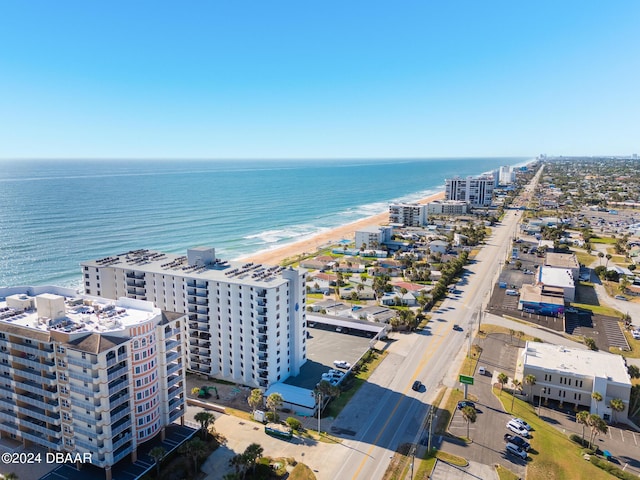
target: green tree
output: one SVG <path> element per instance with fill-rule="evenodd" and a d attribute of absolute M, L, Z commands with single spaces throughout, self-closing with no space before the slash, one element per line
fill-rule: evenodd
<path fill-rule="evenodd" d="M 614 422 L 614 424 L 617 420 L 616 417 L 616 413 L 619 413 L 624 411 L 625 410 L 625 406 L 623 400 L 619 398 L 615 398 L 610 400 L 609 405 L 613 412 Z"/>
<path fill-rule="evenodd" d="M 161 446 L 156 446 L 150 450 L 149 455 L 154 461 L 156 468 L 156 478 L 159 478 L 160 474 L 160 465 L 162 460 L 166 454 L 166 450 Z"/>
<path fill-rule="evenodd" d="M 592 399 L 595 400 L 596 404 L 596 416 L 598 413 L 598 407 L 599 403 L 603 400 L 602 394 L 599 392 L 596 391 L 591 394 Z"/>
<path fill-rule="evenodd" d="M 522 382 L 514 378 L 512 383 L 513 383 L 514 388 L 512 394 L 512 403 L 511 410 L 513 413 L 514 409 L 514 403 L 516 395 L 516 391 L 521 391 L 522 389 Z"/>
<path fill-rule="evenodd" d="M 601 433 L 605 435 L 608 431 L 608 427 L 606 423 L 599 415 L 595 414 L 590 414 L 588 420 L 588 424 L 591 430 L 591 434 L 589 442 L 590 448 L 593 448 L 593 442 L 596 436 Z"/>
<path fill-rule="evenodd" d="M 263 393 L 261 389 L 257 388 L 253 389 L 252 388 L 250 395 L 247 400 L 252 410 L 256 410 L 262 403 L 263 399 Z"/>
<path fill-rule="evenodd" d="M 501 384 L 501 387 L 500 396 L 501 394 L 505 384 L 508 382 L 508 376 L 504 373 L 501 372 L 498 376 L 497 378 L 499 383 Z"/>
<path fill-rule="evenodd" d="M 628 368 L 628 372 L 631 378 L 640 378 L 640 369 L 637 365 L 631 364 L 629 364 L 627 368 Z"/>
<path fill-rule="evenodd" d="M 198 475 L 198 461 L 207 451 L 205 443 L 201 439 L 196 437 L 182 444 L 178 451 L 182 454 L 192 459 L 194 463 L 194 475 Z"/>
<path fill-rule="evenodd" d="M 206 439 L 206 435 L 208 430 L 208 426 L 215 421 L 215 417 L 213 413 L 204 410 L 199 412 L 194 415 L 194 419 L 201 425 L 201 434 L 204 440 Z"/>
<path fill-rule="evenodd" d="M 461 412 L 464 419 L 467 424 L 467 438 L 471 439 L 470 438 L 470 424 L 475 422 L 477 418 L 477 414 L 475 408 L 468 406 L 464 406 Z"/>
<path fill-rule="evenodd" d="M 267 408 L 272 411 L 274 421 L 278 421 L 278 416 L 276 412 L 283 404 L 283 397 L 278 393 L 272 393 L 267 397 L 266 404 Z"/>
<path fill-rule="evenodd" d="M 294 417 L 288 417 L 285 422 L 292 428 L 290 429 L 297 431 L 301 429 L 302 428 L 302 424 L 299 420 Z"/>
<path fill-rule="evenodd" d="M 536 383 L 536 379 L 535 375 L 531 374 L 529 374 L 524 377 L 524 384 L 529 386 L 529 393 L 530 397 L 532 393 L 532 388 Z M 531 398 L 531 401 L 533 401 L 533 398 Z"/>
<path fill-rule="evenodd" d="M 576 415 L 576 422 L 582 425 L 582 444 L 584 444 L 584 430 L 586 425 L 588 425 L 589 413 L 588 411 L 584 410 L 579 412 Z"/>
<path fill-rule="evenodd" d="M 589 337 L 585 337 L 584 340 L 585 345 L 591 350 L 593 351 L 597 351 L 598 349 L 596 343 L 594 339 Z"/>
<path fill-rule="evenodd" d="M 262 446 L 256 443 L 251 443 L 245 450 L 243 454 L 245 461 L 247 466 L 251 464 L 252 473 L 255 473 L 255 468 L 257 460 L 262 457 L 264 450 Z"/>

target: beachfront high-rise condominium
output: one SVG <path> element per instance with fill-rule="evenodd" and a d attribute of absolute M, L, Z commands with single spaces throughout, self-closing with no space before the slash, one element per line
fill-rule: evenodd
<path fill-rule="evenodd" d="M 185 343 L 187 316 L 162 312 L 150 302 L 124 298 L 116 301 L 74 294 L 72 290 L 53 287 L 2 288 L 0 311 L 0 435 L 31 444 L 36 444 L 57 452 L 91 453 L 91 464 L 106 469 L 127 456 L 136 461 L 138 446 L 164 432 L 165 427 L 178 420 L 182 422 L 185 409 Z"/>
<path fill-rule="evenodd" d="M 82 263 L 85 292 L 111 298 L 128 297 L 149 300 L 161 309 L 188 315 L 188 368 L 194 372 L 246 385 L 265 388 L 290 376 L 298 375 L 301 366 L 306 360 L 306 328 L 305 313 L 306 303 L 305 274 L 303 270 L 243 262 L 229 262 L 216 258 L 214 249 L 209 247 L 190 248 L 185 256 L 143 250 L 131 251 L 117 256 Z"/>
<path fill-rule="evenodd" d="M 485 207 L 491 206 L 495 180 L 493 175 L 485 175 L 474 177 L 470 176 L 465 178 L 455 177 L 450 179 L 446 179 L 446 186 L 445 190 L 446 200 L 457 200 L 467 202 L 472 207 L 478 208 Z"/>
<path fill-rule="evenodd" d="M 437 200 L 427 204 L 427 215 L 463 215 L 467 213 L 468 204 L 464 201 L 450 200 Z"/>
<path fill-rule="evenodd" d="M 394 224 L 399 224 L 406 227 L 423 227 L 426 223 L 426 206 L 422 204 L 410 203 L 398 203 L 389 205 L 389 223 Z"/>

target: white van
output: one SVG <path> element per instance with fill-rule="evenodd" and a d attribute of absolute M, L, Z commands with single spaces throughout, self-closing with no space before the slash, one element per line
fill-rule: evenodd
<path fill-rule="evenodd" d="M 506 293 L 506 295 L 514 296 L 518 296 L 519 294 L 519 292 L 517 290 L 513 289 L 507 289 L 505 293 Z"/>
<path fill-rule="evenodd" d="M 486 375 L 486 371 L 485 367 L 482 366 L 478 368 L 478 374 L 480 375 L 484 375 L 482 376 Z"/>

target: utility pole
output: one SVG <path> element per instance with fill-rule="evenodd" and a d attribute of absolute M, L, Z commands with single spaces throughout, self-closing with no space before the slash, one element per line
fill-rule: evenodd
<path fill-rule="evenodd" d="M 432 432 L 433 418 L 433 414 L 434 406 L 432 405 L 429 410 L 427 422 L 428 424 L 428 451 L 429 455 L 431 453 L 432 445 Z"/>

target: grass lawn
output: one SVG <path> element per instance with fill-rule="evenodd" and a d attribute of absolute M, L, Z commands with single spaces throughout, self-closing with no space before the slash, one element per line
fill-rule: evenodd
<path fill-rule="evenodd" d="M 608 480 L 612 478 L 609 474 L 582 459 L 580 447 L 574 443 L 564 434 L 538 417 L 535 412 L 534 407 L 522 400 L 515 398 L 513 415 L 520 417 L 527 421 L 533 428 L 527 471 L 527 478 L 536 479 L 581 480 L 585 479 L 594 480 Z M 494 389 L 494 394 L 502 403 L 505 411 L 511 411 L 512 396 L 506 390 L 499 396 L 499 389 Z"/>
<path fill-rule="evenodd" d="M 578 308 L 591 311 L 594 314 L 598 314 L 608 316 L 621 318 L 623 315 L 623 313 L 610 307 L 585 304 L 577 303 L 572 303 L 572 306 Z"/>
<path fill-rule="evenodd" d="M 576 256 L 579 263 L 588 266 L 595 260 L 599 257 L 587 253 L 586 251 L 582 250 L 574 250 L 574 252 Z"/>
<path fill-rule="evenodd" d="M 597 243 L 602 244 L 614 244 L 616 243 L 616 239 L 608 237 L 594 237 L 596 236 L 592 237 L 591 236 L 590 243 L 595 244 Z"/>
<path fill-rule="evenodd" d="M 629 345 L 631 349 L 630 351 L 622 351 L 615 347 L 610 347 L 609 351 L 614 354 L 618 354 L 628 358 L 640 358 L 640 340 L 635 340 L 629 331 L 626 330 L 622 324 L 622 329 Z"/>
<path fill-rule="evenodd" d="M 483 324 L 481 327 L 482 334 L 480 335 L 484 338 L 489 334 L 497 333 L 506 334 L 508 335 L 511 334 L 511 329 L 504 327 L 491 324 Z M 535 341 L 536 337 L 535 337 L 522 333 L 519 337 L 524 341 Z M 524 324 L 526 323 L 516 318 L 509 317 L 509 318 Z M 514 330 L 513 337 L 517 339 L 518 338 L 518 332 Z"/>
<path fill-rule="evenodd" d="M 500 480 L 519 480 L 520 477 L 509 470 L 505 467 L 501 465 L 497 464 L 499 465 L 496 465 L 496 471 Z"/>

